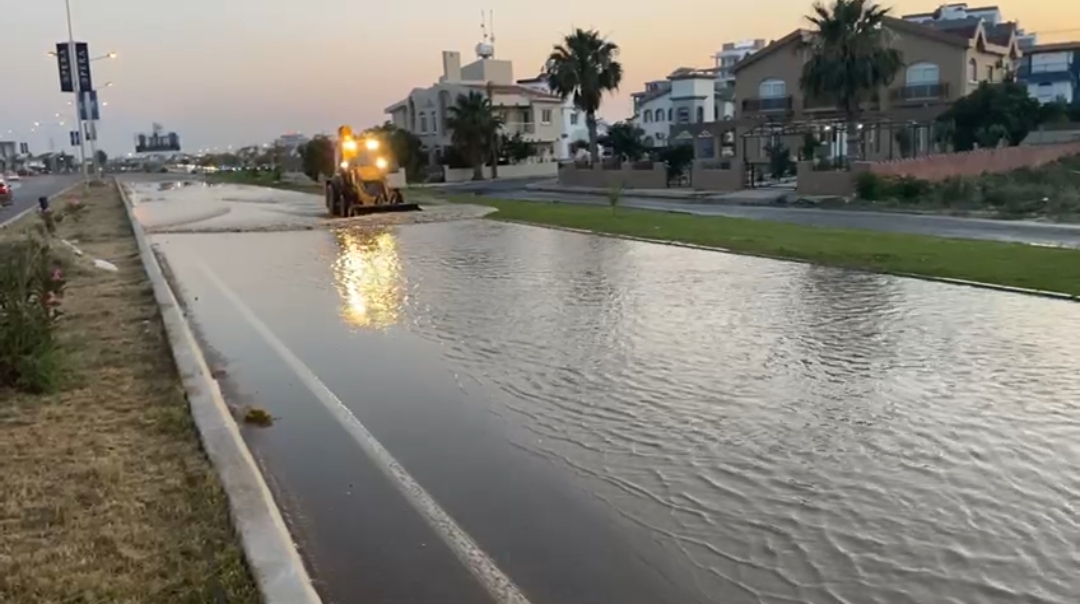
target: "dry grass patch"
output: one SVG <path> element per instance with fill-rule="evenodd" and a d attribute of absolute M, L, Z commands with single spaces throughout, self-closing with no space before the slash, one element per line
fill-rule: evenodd
<path fill-rule="evenodd" d="M 37 396 L 0 390 L 0 602 L 37 603 L 128 603 L 143 602 L 240 603 L 260 600 L 229 522 L 227 500 L 206 457 L 201 450 L 158 313 L 118 191 L 110 186 L 73 192 L 87 204 L 80 220 L 60 223 L 58 235 L 76 242 L 88 256 L 109 260 L 120 269 L 115 273 L 94 269 L 85 256 L 69 276 L 59 334 L 64 352 L 65 377 L 59 393 Z M 54 207 L 61 208 L 65 200 L 53 200 Z"/>

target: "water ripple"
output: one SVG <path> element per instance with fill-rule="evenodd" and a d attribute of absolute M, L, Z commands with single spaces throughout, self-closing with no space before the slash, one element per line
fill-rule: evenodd
<path fill-rule="evenodd" d="M 904 602 L 1076 602 L 1080 596 L 1080 473 L 1080 318 L 1080 305 L 860 273 L 491 223 L 463 222 L 413 227 L 401 233 L 403 271 L 410 275 L 409 326 L 417 333 L 440 344 L 456 370 L 502 394 L 491 399 L 492 411 L 513 418 L 527 436 L 514 444 L 575 474 L 613 513 L 648 532 L 692 570 L 702 598 L 717 602 L 899 603 Z"/>

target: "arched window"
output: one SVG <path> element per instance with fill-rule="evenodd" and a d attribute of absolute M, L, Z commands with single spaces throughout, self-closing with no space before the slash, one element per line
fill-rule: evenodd
<path fill-rule="evenodd" d="M 678 109 L 677 117 L 678 123 L 689 123 L 690 117 L 689 108 L 686 107 L 682 107 Z"/>
<path fill-rule="evenodd" d="M 700 106 L 696 108 L 696 121 L 700 123 L 704 121 L 704 108 Z"/>
<path fill-rule="evenodd" d="M 427 134 L 427 116 L 425 112 L 420 112 L 419 117 L 420 123 L 419 130 L 421 134 Z"/>
<path fill-rule="evenodd" d="M 652 120 L 652 116 L 653 114 L 651 110 L 645 110 L 643 114 L 643 121 L 646 123 L 650 123 Z"/>
<path fill-rule="evenodd" d="M 973 58 L 969 60 L 968 67 L 968 72 L 969 82 L 974 83 L 978 81 L 978 68 L 976 60 Z"/>
<path fill-rule="evenodd" d="M 933 63 L 925 62 L 921 62 L 910 65 L 906 70 L 905 75 L 905 85 L 910 86 L 917 85 L 936 84 L 940 82 L 940 71 L 939 66 Z"/>
<path fill-rule="evenodd" d="M 773 78 L 764 80 L 759 84 L 759 97 L 764 98 L 780 98 L 786 96 L 786 83 L 782 80 Z"/>
<path fill-rule="evenodd" d="M 719 113 L 720 107 L 718 104 L 714 104 L 713 120 L 718 121 L 720 117 Z"/>

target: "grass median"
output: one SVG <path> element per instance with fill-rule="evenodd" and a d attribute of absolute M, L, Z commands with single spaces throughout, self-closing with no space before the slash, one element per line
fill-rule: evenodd
<path fill-rule="evenodd" d="M 0 602 L 39 603 L 82 602 L 259 602 L 258 594 L 231 526 L 227 500 L 198 440 L 149 283 L 117 189 L 112 185 L 75 192 L 86 205 L 77 222 L 69 216 L 57 225 L 57 236 L 76 241 L 86 256 L 68 259 L 67 282 L 60 308 L 63 313 L 56 325 L 61 374 L 57 387 L 44 394 L 28 394 L 0 387 L 0 575 Z M 0 237 L 15 237 L 39 217 L 30 215 L 14 228 L 0 232 Z M 89 258 L 101 258 L 116 265 L 116 273 L 94 267 Z M 64 200 L 53 200 L 54 207 L 62 207 Z"/>
<path fill-rule="evenodd" d="M 959 279 L 1063 293 L 1080 297 L 1080 250 L 1053 248 L 999 242 L 953 239 L 862 230 L 824 228 L 786 223 L 712 216 L 702 216 L 636 209 L 492 199 L 480 196 L 452 196 L 451 201 L 488 205 L 499 210 L 489 218 L 590 230 L 596 232 L 694 244 L 747 253 L 802 260 L 820 264 L 884 272 Z"/>

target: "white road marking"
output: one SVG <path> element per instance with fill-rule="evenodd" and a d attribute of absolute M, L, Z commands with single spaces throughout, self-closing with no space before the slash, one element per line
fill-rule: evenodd
<path fill-rule="evenodd" d="M 342 402 L 246 305 L 204 263 L 198 262 L 199 268 L 251 325 L 290 367 L 316 397 L 349 433 L 364 451 L 484 587 L 497 604 L 530 604 L 528 600 L 513 582 L 478 545 L 448 514 L 362 424 Z"/>

